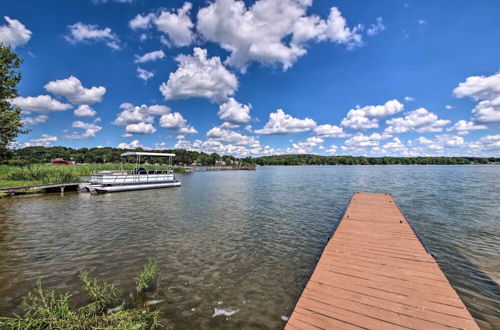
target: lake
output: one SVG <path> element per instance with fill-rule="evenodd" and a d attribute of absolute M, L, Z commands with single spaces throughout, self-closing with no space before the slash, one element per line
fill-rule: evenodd
<path fill-rule="evenodd" d="M 430 248 L 443 271 L 483 329 L 500 328 L 500 166 L 348 166 L 260 167 L 255 171 L 198 172 L 179 176 L 183 187 L 99 195 L 77 193 L 34 195 L 0 199 L 0 315 L 5 316 L 20 310 L 16 308 L 38 278 L 42 278 L 45 287 L 80 292 L 75 299 L 82 299 L 78 272 L 83 267 L 94 275 L 114 283 L 127 292 L 134 289 L 134 279 L 149 258 L 155 258 L 160 265 L 162 303 L 157 305 L 176 328 L 282 328 L 285 323 L 282 318 L 289 316 L 317 262 L 335 224 L 339 219 L 352 193 L 358 191 L 391 193 Z M 213 316 L 215 309 L 238 311 L 233 316 Z"/>

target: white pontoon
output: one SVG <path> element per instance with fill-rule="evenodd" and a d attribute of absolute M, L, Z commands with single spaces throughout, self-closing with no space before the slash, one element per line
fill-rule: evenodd
<path fill-rule="evenodd" d="M 172 159 L 176 155 L 169 153 L 135 152 L 127 152 L 120 155 L 123 157 L 136 156 L 136 161 L 134 170 L 128 171 L 123 170 L 123 162 L 121 170 L 111 171 L 101 171 L 91 176 L 89 181 L 90 185 L 88 187 L 89 191 L 93 193 L 127 191 L 171 187 L 176 187 L 181 185 L 180 181 L 175 179 L 172 168 Z M 166 170 L 146 170 L 140 166 L 141 160 L 141 156 L 146 157 L 168 157 L 168 164 Z"/>

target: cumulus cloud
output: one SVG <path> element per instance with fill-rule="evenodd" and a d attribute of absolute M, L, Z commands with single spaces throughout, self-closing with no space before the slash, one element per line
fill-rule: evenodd
<path fill-rule="evenodd" d="M 469 133 L 469 131 L 478 130 L 483 130 L 488 128 L 487 126 L 483 125 L 478 125 L 471 121 L 461 120 L 460 119 L 457 123 L 447 130 L 448 131 L 458 131 L 458 134 L 464 135 Z"/>
<path fill-rule="evenodd" d="M 35 117 L 27 117 L 23 119 L 22 118 L 22 123 L 26 125 L 34 126 L 39 124 L 44 123 L 48 120 L 48 116 L 46 115 L 39 115 Z"/>
<path fill-rule="evenodd" d="M 35 113 L 43 114 L 56 111 L 63 111 L 72 108 L 71 104 L 62 103 L 48 95 L 41 95 L 34 97 L 17 97 L 11 100 L 11 104 L 20 108 L 24 114 Z"/>
<path fill-rule="evenodd" d="M 213 139 L 209 139 L 204 141 L 196 140 L 192 142 L 184 140 L 178 140 L 173 149 L 183 149 L 202 152 L 209 153 L 215 152 L 221 155 L 232 155 L 237 157 L 241 157 L 276 154 L 278 152 L 269 146 L 262 146 L 257 142 L 251 145 L 238 145 L 231 143 L 225 143 Z"/>
<path fill-rule="evenodd" d="M 404 99 L 405 102 L 411 102 L 415 100 L 416 99 L 410 96 L 405 96 Z"/>
<path fill-rule="evenodd" d="M 417 146 L 416 150 L 421 154 L 429 154 L 437 152 L 441 152 L 446 149 L 451 148 L 457 148 L 465 146 L 465 141 L 463 137 L 454 135 L 443 134 L 437 135 L 434 139 L 430 139 L 423 137 L 418 138 L 414 141 Z M 418 149 L 418 145 L 423 146 Z"/>
<path fill-rule="evenodd" d="M 88 105 L 84 104 L 85 105 L 81 105 L 76 109 L 73 111 L 74 115 L 78 117 L 94 117 L 97 113 L 95 110 Z"/>
<path fill-rule="evenodd" d="M 82 43 L 88 43 L 103 42 L 109 47 L 116 50 L 120 49 L 120 41 L 117 35 L 113 33 L 111 29 L 107 27 L 100 30 L 99 25 L 85 24 L 81 22 L 76 23 L 68 26 L 69 32 L 64 38 L 69 42 L 73 44 Z"/>
<path fill-rule="evenodd" d="M 355 151 L 365 147 L 375 147 L 379 145 L 380 141 L 387 139 L 391 136 L 387 135 L 382 135 L 378 133 L 374 133 L 370 135 L 365 135 L 361 133 L 358 133 L 353 136 L 345 141 L 342 147 L 343 150 L 351 150 Z"/>
<path fill-rule="evenodd" d="M 409 112 L 403 117 L 394 118 L 386 121 L 387 127 L 384 132 L 387 134 L 398 134 L 413 131 L 421 133 L 426 132 L 439 132 L 443 130 L 443 127 L 449 124 L 450 120 L 439 119 L 437 115 L 423 108 L 419 108 L 419 109 Z"/>
<path fill-rule="evenodd" d="M 4 18 L 7 23 L 6 25 L 0 25 L 0 43 L 2 43 L 13 48 L 24 45 L 31 39 L 32 32 L 25 27 L 21 22 L 15 19 L 11 19 L 9 16 L 4 16 Z"/>
<path fill-rule="evenodd" d="M 95 124 L 96 120 L 94 123 L 90 123 L 81 121 L 76 121 L 72 123 L 72 127 L 75 128 L 85 130 L 81 133 L 77 132 L 74 132 L 70 135 L 64 135 L 63 138 L 68 139 L 84 139 L 91 138 L 95 137 L 96 133 L 100 131 L 102 127 Z"/>
<path fill-rule="evenodd" d="M 126 125 L 126 133 L 131 134 L 151 134 L 155 132 L 156 132 L 156 130 L 151 123 L 147 123 L 141 122 L 139 123 Z"/>
<path fill-rule="evenodd" d="M 342 125 L 353 129 L 365 129 L 378 128 L 378 120 L 385 117 L 398 113 L 404 109 L 404 105 L 395 99 L 388 101 L 382 105 L 370 105 L 349 110 L 345 118 L 341 122 Z"/>
<path fill-rule="evenodd" d="M 177 70 L 169 75 L 168 81 L 160 86 L 160 90 L 166 99 L 181 99 L 193 97 L 204 97 L 218 103 L 223 103 L 227 101 L 229 97 L 234 94 L 238 87 L 238 82 L 236 76 L 227 70 L 223 65 L 219 57 L 207 58 L 207 50 L 200 48 L 194 48 L 194 55 L 180 55 L 175 58 L 179 65 Z"/>
<path fill-rule="evenodd" d="M 163 50 L 156 50 L 158 51 L 153 51 L 145 54 L 143 55 L 136 55 L 135 63 L 143 63 L 147 62 L 154 61 L 165 58 L 165 52 L 164 54 Z"/>
<path fill-rule="evenodd" d="M 286 153 L 301 154 L 311 153 L 313 149 L 314 148 L 320 146 L 324 141 L 324 139 L 317 137 L 310 137 L 303 141 L 293 143 L 291 148 L 287 148 Z"/>
<path fill-rule="evenodd" d="M 69 76 L 71 77 L 65 79 L 52 81 L 46 84 L 44 87 L 47 91 L 55 95 L 65 97 L 70 103 L 82 105 L 85 104 L 91 104 L 101 102 L 103 97 L 106 92 L 106 88 L 102 86 L 97 87 L 85 88 L 82 84 L 79 79 L 73 76 Z"/>
<path fill-rule="evenodd" d="M 135 106 L 130 103 L 123 103 L 119 106 L 122 110 L 117 116 L 115 120 L 111 124 L 122 126 L 126 126 L 132 124 L 137 124 L 142 123 L 149 124 L 153 123 L 155 115 L 163 115 L 168 114 L 171 110 L 168 106 L 156 105 L 146 106 L 148 105 Z"/>
<path fill-rule="evenodd" d="M 331 145 L 326 151 L 326 153 L 331 154 L 335 154 L 337 152 L 338 148 L 336 145 Z"/>
<path fill-rule="evenodd" d="M 151 13 L 146 15 L 138 15 L 128 23 L 133 30 L 142 29 L 147 29 L 155 25 L 158 31 L 164 33 L 165 37 L 162 37 L 161 41 L 169 46 L 172 44 L 176 46 L 188 46 L 193 42 L 194 38 L 193 29 L 194 25 L 190 17 L 190 11 L 192 8 L 192 3 L 186 2 L 176 12 L 166 11 L 162 11 L 158 14 Z"/>
<path fill-rule="evenodd" d="M 376 20 L 376 23 L 371 25 L 370 26 L 367 31 L 367 33 L 369 36 L 373 36 L 381 32 L 386 30 L 386 28 L 384 24 L 383 23 L 383 19 L 382 17 L 378 17 Z"/>
<path fill-rule="evenodd" d="M 251 105 L 245 105 L 240 103 L 233 98 L 229 98 L 228 101 L 220 105 L 218 114 L 219 118 L 225 121 L 239 125 L 248 123 L 251 119 L 249 113 L 252 107 Z"/>
<path fill-rule="evenodd" d="M 217 141 L 234 143 L 236 145 L 243 145 L 252 146 L 259 145 L 258 141 L 255 137 L 247 136 L 231 130 L 218 127 L 214 127 L 206 133 L 207 138 Z"/>
<path fill-rule="evenodd" d="M 468 97 L 478 102 L 472 111 L 473 115 L 472 117 L 475 122 L 483 123 L 500 122 L 500 73 L 489 76 L 473 76 L 469 77 L 463 82 L 458 85 L 453 91 L 456 97 L 461 98 Z"/>
<path fill-rule="evenodd" d="M 137 67 L 137 77 L 145 81 L 146 81 L 153 77 L 154 75 L 154 73 L 150 71 L 143 69 L 139 67 Z"/>
<path fill-rule="evenodd" d="M 342 138 L 350 136 L 344 132 L 343 128 L 335 125 L 325 124 L 323 125 L 318 125 L 318 126 L 314 128 L 314 132 L 317 136 L 325 138 Z"/>
<path fill-rule="evenodd" d="M 160 126 L 165 128 L 174 130 L 178 133 L 183 134 L 195 134 L 198 132 L 195 128 L 188 124 L 187 120 L 178 112 L 174 112 L 165 114 L 160 117 Z"/>
<path fill-rule="evenodd" d="M 394 137 L 391 141 L 386 143 L 381 146 L 376 146 L 371 149 L 371 152 L 375 154 L 382 155 L 402 155 L 406 156 L 410 155 L 410 153 L 408 149 L 404 144 L 398 137 Z"/>
<path fill-rule="evenodd" d="M 147 150 L 148 148 L 140 144 L 139 140 L 134 140 L 129 143 L 122 143 L 118 144 L 117 148 L 122 149 L 134 149 L 141 148 Z"/>
<path fill-rule="evenodd" d="M 293 65 L 296 60 L 307 52 L 304 43 L 310 40 L 328 40 L 338 43 L 353 46 L 361 43 L 361 36 L 358 32 L 359 28 L 350 29 L 347 25 L 345 19 L 337 8 L 332 7 L 327 21 L 316 16 L 307 16 L 306 13 L 311 1 L 285 0 L 278 1 L 272 0 L 258 0 L 248 9 L 243 1 L 227 0 L 216 0 L 198 11 L 197 29 L 205 40 L 217 43 L 223 48 L 231 53 L 226 63 L 245 71 L 249 62 L 254 61 L 269 65 L 281 63 L 285 70 Z"/>
<path fill-rule="evenodd" d="M 19 143 L 21 142 L 14 141 L 16 142 L 11 142 L 9 145 L 10 148 L 22 148 L 36 146 L 43 146 L 47 147 L 52 145 L 52 143 L 58 141 L 58 139 L 56 136 L 52 136 L 47 134 L 42 134 L 39 138 L 31 139 L 25 142 Z"/>
<path fill-rule="evenodd" d="M 295 118 L 290 115 L 285 113 L 282 109 L 278 109 L 275 113 L 270 113 L 269 117 L 269 121 L 265 124 L 264 128 L 255 131 L 255 133 L 260 134 L 287 134 L 308 131 L 316 127 L 316 122 L 309 118 L 301 119 Z"/>

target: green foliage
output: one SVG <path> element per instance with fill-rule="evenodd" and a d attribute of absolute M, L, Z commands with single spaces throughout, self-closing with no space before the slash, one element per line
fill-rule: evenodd
<path fill-rule="evenodd" d="M 22 63 L 22 61 L 16 53 L 11 52 L 10 48 L 0 43 L 0 159 L 5 159 L 9 154 L 7 147 L 10 142 L 14 140 L 17 135 L 21 133 L 27 133 L 27 131 L 23 129 L 23 125 L 21 121 L 21 112 L 17 107 L 13 107 L 10 103 L 9 100 L 18 96 L 17 85 L 21 79 L 21 73 L 16 71 Z"/>
<path fill-rule="evenodd" d="M 147 308 L 128 306 L 124 303 L 112 312 L 106 308 L 114 305 L 119 299 L 118 291 L 114 286 L 103 281 L 90 277 L 87 271 L 81 270 L 80 275 L 84 290 L 91 299 L 90 303 L 78 308 L 71 305 L 72 294 L 68 293 L 60 293 L 54 290 L 43 290 L 41 281 L 38 281 L 34 290 L 27 295 L 23 301 L 22 306 L 25 312 L 23 316 L 16 315 L 12 317 L 0 317 L 0 329 L 76 329 L 80 330 L 89 329 L 155 329 L 164 328 L 165 324 L 160 321 L 160 314 L 158 310 L 151 311 Z M 151 260 L 145 268 L 150 265 Z"/>
<path fill-rule="evenodd" d="M 146 291 L 152 288 L 156 281 L 157 277 L 157 269 L 158 267 L 156 261 L 150 259 L 146 265 L 141 273 L 135 278 L 136 286 L 136 290 L 138 293 Z"/>
<path fill-rule="evenodd" d="M 80 278 L 83 283 L 83 288 L 85 291 L 92 299 L 95 304 L 96 311 L 101 311 L 105 308 L 111 306 L 112 304 L 116 304 L 119 296 L 119 293 L 115 286 L 104 281 L 101 281 L 95 278 L 90 278 L 87 270 L 81 270 L 80 274 Z"/>

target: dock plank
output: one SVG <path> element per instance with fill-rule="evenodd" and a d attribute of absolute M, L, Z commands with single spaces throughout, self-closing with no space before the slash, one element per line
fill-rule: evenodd
<path fill-rule="evenodd" d="M 471 315 L 439 267 L 432 255 L 428 252 L 391 196 L 387 194 L 355 193 L 352 198 L 334 234 L 328 243 L 287 324 L 284 329 L 462 329 L 479 329 Z"/>

